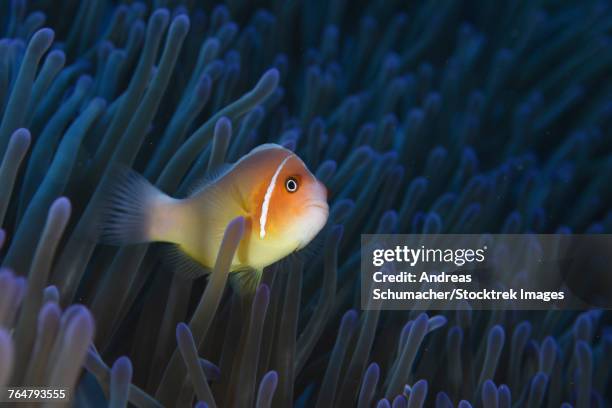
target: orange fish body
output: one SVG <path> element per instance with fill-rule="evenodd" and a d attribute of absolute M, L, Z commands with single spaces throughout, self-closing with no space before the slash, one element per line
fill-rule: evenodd
<path fill-rule="evenodd" d="M 118 242 L 125 243 L 162 241 L 176 244 L 180 250 L 205 268 L 213 268 L 226 226 L 233 219 L 241 215 L 245 218 L 247 228 L 232 262 L 231 272 L 253 269 L 260 274 L 263 268 L 306 246 L 325 225 L 328 215 L 326 188 L 316 178 L 296 154 L 276 144 L 265 144 L 256 148 L 225 170 L 216 178 L 205 183 L 186 199 L 177 199 L 167 196 L 140 177 L 130 176 L 129 186 L 119 189 L 112 201 L 110 215 L 106 230 Z M 121 224 L 125 225 L 125 214 L 137 207 L 142 214 L 130 217 L 143 220 L 137 231 L 126 232 L 121 230 Z M 138 194 L 143 198 L 137 199 L 130 198 Z"/>

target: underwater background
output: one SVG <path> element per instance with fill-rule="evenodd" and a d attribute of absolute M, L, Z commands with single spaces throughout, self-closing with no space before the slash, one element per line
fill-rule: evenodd
<path fill-rule="evenodd" d="M 76 387 L 73 404 L 80 407 L 162 406 L 235 407 L 604 407 L 611 406 L 612 319 L 609 311 L 566 312 L 490 311 L 406 312 L 360 311 L 360 233 L 612 233 L 612 5 L 607 1 L 343 1 L 194 1 L 16 0 L 0 2 L 0 264 L 0 385 L 70 385 Z M 251 305 L 227 288 L 223 264 L 206 280 L 187 281 L 178 277 L 164 261 L 161 245 L 116 247 L 97 245 L 99 207 L 112 183 L 114 166 L 131 166 L 170 195 L 185 195 L 191 185 L 226 162 L 233 162 L 260 143 L 275 141 L 295 150 L 330 190 L 330 220 L 315 254 L 268 267 Z M 231 255 L 241 235 L 239 222 L 229 225 L 220 255 Z"/>

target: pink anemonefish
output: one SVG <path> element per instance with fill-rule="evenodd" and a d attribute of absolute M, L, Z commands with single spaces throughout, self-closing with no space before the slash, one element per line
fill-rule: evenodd
<path fill-rule="evenodd" d="M 199 276 L 214 265 L 226 226 L 236 217 L 243 216 L 246 221 L 246 229 L 232 262 L 230 272 L 240 272 L 247 275 L 239 278 L 238 286 L 241 291 L 252 292 L 257 286 L 263 268 L 306 246 L 325 225 L 328 217 L 327 189 L 309 170 L 302 160 L 294 152 L 275 144 L 265 144 L 257 147 L 235 163 L 227 167 L 215 178 L 206 182 L 185 199 L 179 199 L 168 196 L 135 173 L 128 174 L 111 195 L 105 213 L 105 220 L 102 226 L 105 241 L 117 244 L 129 244 L 151 242 L 166 242 L 176 244 L 179 250 L 205 269 L 196 272 L 189 272 L 190 277 Z"/>

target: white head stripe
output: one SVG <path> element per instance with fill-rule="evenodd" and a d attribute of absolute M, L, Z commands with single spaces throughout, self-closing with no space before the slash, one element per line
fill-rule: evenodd
<path fill-rule="evenodd" d="M 265 230 L 265 226 L 267 221 L 267 217 L 269 206 L 274 188 L 279 174 L 286 163 L 294 154 L 290 154 L 282 161 L 278 167 L 273 175 L 269 184 L 266 191 L 262 205 L 261 211 L 260 222 L 260 238 L 263 239 L 266 233 Z"/>

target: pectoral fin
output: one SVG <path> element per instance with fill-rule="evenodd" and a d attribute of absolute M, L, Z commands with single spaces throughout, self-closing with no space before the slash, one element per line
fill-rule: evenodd
<path fill-rule="evenodd" d="M 250 265 L 249 258 L 249 252 L 250 242 L 252 234 L 252 217 L 248 215 L 245 219 L 245 231 L 242 238 L 236 253 L 239 262 L 244 265 Z"/>

